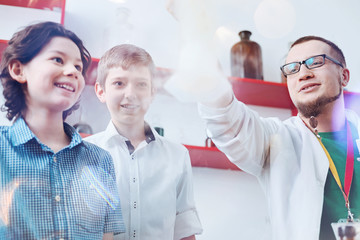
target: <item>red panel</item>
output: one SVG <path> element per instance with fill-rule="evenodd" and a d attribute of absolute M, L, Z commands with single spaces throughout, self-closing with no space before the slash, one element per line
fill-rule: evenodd
<path fill-rule="evenodd" d="M 19 7 L 32 8 L 46 10 L 52 10 L 53 12 L 54 8 L 62 9 L 61 10 L 61 16 L 60 23 L 64 25 L 65 10 L 65 6 L 66 0 L 0 0 L 0 5 L 6 5 Z"/>
<path fill-rule="evenodd" d="M 85 137 L 91 136 L 91 134 L 83 133 L 79 132 L 81 133 L 79 133 L 82 138 L 87 138 Z"/>
<path fill-rule="evenodd" d="M 66 0 L 0 0 L 0 5 L 7 5 L 14 6 L 31 8 L 42 9 L 48 9 L 52 10 L 55 8 L 63 8 L 65 1 Z"/>
<path fill-rule="evenodd" d="M 237 99 L 247 104 L 269 107 L 282 108 L 291 109 L 295 108 L 290 98 L 287 87 L 286 83 L 279 83 L 263 81 L 261 80 L 249 79 L 230 77 L 229 79 L 232 84 L 234 93 Z"/>
<path fill-rule="evenodd" d="M 197 146 L 185 145 L 189 151 L 190 156 L 191 160 L 192 166 L 200 167 L 217 168 L 222 169 L 241 170 L 227 158 L 225 154 L 220 151 L 215 147 L 201 147 Z"/>
<path fill-rule="evenodd" d="M 2 52 L 4 51 L 7 46 L 7 42 L 9 41 L 4 40 L 0 40 L 0 62 L 2 57 Z"/>
<path fill-rule="evenodd" d="M 97 73 L 97 68 L 99 60 L 100 59 L 92 58 L 92 61 L 90 66 L 87 71 L 85 80 L 87 85 L 94 85 L 96 81 Z"/>

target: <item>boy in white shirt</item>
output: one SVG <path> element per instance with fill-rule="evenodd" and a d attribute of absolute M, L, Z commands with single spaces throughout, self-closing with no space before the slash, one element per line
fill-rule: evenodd
<path fill-rule="evenodd" d="M 151 57 L 144 49 L 129 44 L 125 44 L 114 47 L 106 52 L 99 61 L 97 81 L 95 85 L 95 91 L 100 101 L 106 104 L 111 116 L 111 120 L 105 131 L 86 138 L 87 141 L 94 143 L 110 152 L 113 158 L 115 167 L 119 192 L 122 198 L 121 205 L 127 233 L 115 236 L 115 239 L 144 239 L 148 240 L 169 239 L 195 239 L 195 234 L 200 234 L 202 229 L 195 206 L 193 193 L 191 163 L 188 152 L 185 147 L 180 144 L 174 143 L 161 136 L 143 120 L 154 96 L 154 87 L 152 81 L 155 70 L 155 66 Z"/>

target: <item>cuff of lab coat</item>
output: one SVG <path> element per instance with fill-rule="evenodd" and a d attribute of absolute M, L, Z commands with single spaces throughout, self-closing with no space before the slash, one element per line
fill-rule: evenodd
<path fill-rule="evenodd" d="M 234 95 L 233 98 L 229 105 L 225 107 L 221 108 L 214 107 L 202 104 L 203 103 L 198 103 L 198 111 L 201 117 L 207 119 L 212 119 L 215 117 L 221 117 L 228 113 L 232 111 L 232 109 L 236 107 L 236 103 L 235 102 L 237 101 Z"/>
<path fill-rule="evenodd" d="M 177 214 L 176 218 L 174 234 L 174 240 L 178 240 L 187 237 L 194 235 L 201 234 L 203 230 L 197 213 L 194 209 L 188 211 Z"/>

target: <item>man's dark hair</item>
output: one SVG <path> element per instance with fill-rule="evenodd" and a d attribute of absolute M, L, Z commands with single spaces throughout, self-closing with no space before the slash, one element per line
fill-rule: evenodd
<path fill-rule="evenodd" d="M 328 40 L 321 37 L 315 36 L 305 36 L 298 39 L 291 45 L 290 49 L 296 45 L 313 40 L 315 40 L 323 42 L 330 46 L 333 54 L 335 54 L 331 57 L 333 57 L 337 60 L 345 67 L 346 67 L 346 63 L 344 55 L 341 49 L 334 43 Z"/>

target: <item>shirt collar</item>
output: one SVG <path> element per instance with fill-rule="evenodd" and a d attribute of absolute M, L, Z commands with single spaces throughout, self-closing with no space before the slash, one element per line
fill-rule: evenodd
<path fill-rule="evenodd" d="M 145 122 L 145 128 L 144 126 L 145 135 L 145 139 L 148 144 L 153 141 L 155 141 L 155 136 L 149 124 Z"/>
<path fill-rule="evenodd" d="M 36 136 L 30 129 L 23 118 L 19 117 L 14 123 L 11 127 L 11 141 L 14 146 L 18 146 L 24 144 L 29 141 L 35 138 L 38 143 L 42 144 L 38 138 Z M 75 129 L 65 122 L 64 123 L 64 130 L 67 135 L 71 137 L 71 141 L 68 147 L 71 148 L 81 143 L 82 139 L 78 132 Z"/>
<path fill-rule="evenodd" d="M 35 138 L 35 136 L 31 130 L 29 128 L 22 117 L 19 117 L 13 124 L 10 129 L 11 133 L 10 135 L 11 139 L 12 145 L 17 146 L 18 146 L 27 142 L 34 138 Z"/>
<path fill-rule="evenodd" d="M 107 137 L 107 141 L 109 141 L 111 138 L 119 136 L 125 141 L 129 140 L 128 139 L 120 134 L 118 132 L 115 126 L 111 120 L 105 130 L 105 132 Z M 153 130 L 147 122 L 145 122 L 144 133 L 145 131 L 145 139 L 148 144 L 152 141 L 155 141 L 156 138 L 154 132 L 156 132 L 157 131 Z"/>
<path fill-rule="evenodd" d="M 155 138 L 155 137 L 152 131 L 150 125 L 145 122 L 144 130 L 145 136 L 145 140 L 147 144 L 148 144 L 156 139 Z M 128 148 L 129 153 L 132 154 L 135 150 L 134 146 L 133 146 L 129 140 L 127 140 L 125 141 Z"/>
<path fill-rule="evenodd" d="M 64 130 L 67 136 L 71 137 L 71 141 L 68 147 L 71 148 L 72 148 L 81 143 L 82 143 L 82 138 L 76 129 L 70 125 L 68 123 L 64 122 Z"/>
<path fill-rule="evenodd" d="M 111 139 L 118 138 L 125 142 L 130 153 L 131 154 L 133 153 L 135 149 L 134 148 L 130 141 L 125 137 L 119 134 L 115 126 L 111 120 L 105 131 L 106 139 L 107 142 L 108 140 L 108 144 L 111 140 Z M 155 137 L 157 133 L 153 133 L 157 131 L 153 130 L 147 122 L 145 122 L 144 132 L 145 134 L 145 140 L 148 145 L 150 142 L 155 141 L 156 137 Z"/>
<path fill-rule="evenodd" d="M 112 123 L 111 119 L 106 129 L 105 130 L 106 141 L 109 141 L 114 138 L 118 138 L 119 137 L 125 141 L 126 140 L 127 140 L 126 138 L 119 134 L 113 122 Z"/>

